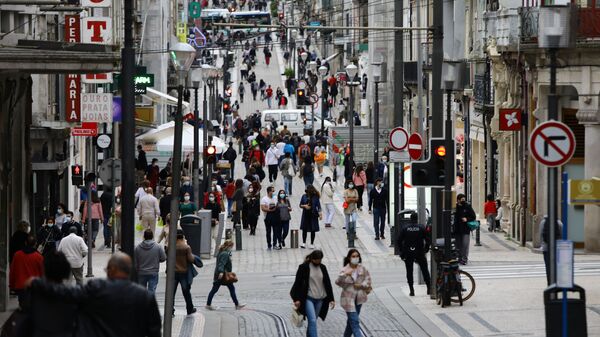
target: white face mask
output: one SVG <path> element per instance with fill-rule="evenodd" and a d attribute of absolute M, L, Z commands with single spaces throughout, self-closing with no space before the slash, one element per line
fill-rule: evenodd
<path fill-rule="evenodd" d="M 209 197 L 209 201 L 212 202 L 216 201 L 215 200 L 215 198 L 213 197 Z"/>
<path fill-rule="evenodd" d="M 349 184 L 348 187 L 349 189 L 353 189 L 354 187 L 354 185 L 353 184 Z"/>
<path fill-rule="evenodd" d="M 248 193 L 251 193 L 255 190 L 252 189 L 247 190 L 250 192 Z"/>
<path fill-rule="evenodd" d="M 350 263 L 354 265 L 358 265 L 360 261 L 360 258 L 358 257 L 354 257 L 350 259 Z"/>
<path fill-rule="evenodd" d="M 184 196 L 184 200 L 187 201 L 191 200 L 190 199 L 190 196 Z"/>
<path fill-rule="evenodd" d="M 63 210 L 59 208 L 58 210 L 57 208 L 57 214 L 63 214 Z"/>
<path fill-rule="evenodd" d="M 69 216 L 65 217 L 65 222 L 69 222 L 73 219 Z"/>

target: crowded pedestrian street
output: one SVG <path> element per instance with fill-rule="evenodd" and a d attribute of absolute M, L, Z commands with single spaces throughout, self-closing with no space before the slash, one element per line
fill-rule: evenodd
<path fill-rule="evenodd" d="M 493 336 L 580 337 L 600 336 L 600 108 L 599 7 L 596 1 L 510 1 L 180 0 L 176 1 L 122 0 L 0 0 L 0 226 L 5 226 L 0 241 L 0 336 L 157 337 L 488 337 Z"/>

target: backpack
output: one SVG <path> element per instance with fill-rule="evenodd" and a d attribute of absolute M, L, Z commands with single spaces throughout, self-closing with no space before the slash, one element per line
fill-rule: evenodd
<path fill-rule="evenodd" d="M 300 154 L 302 158 L 305 158 L 310 156 L 310 149 L 306 144 L 302 145 L 300 150 Z"/>
<path fill-rule="evenodd" d="M 242 131 L 244 128 L 244 122 L 240 119 L 242 118 L 240 118 L 236 120 L 236 124 L 235 126 L 238 131 Z"/>

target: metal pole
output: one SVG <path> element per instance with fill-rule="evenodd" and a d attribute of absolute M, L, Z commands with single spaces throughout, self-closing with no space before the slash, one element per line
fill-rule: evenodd
<path fill-rule="evenodd" d="M 182 106 L 183 86 L 181 82 L 183 78 L 183 74 L 179 74 L 180 78 L 180 83 L 178 87 L 178 96 L 177 109 L 175 117 L 173 160 L 172 164 L 173 168 L 172 176 L 173 178 L 172 185 L 171 216 L 169 228 L 167 264 L 167 273 L 165 297 L 163 332 L 163 337 L 171 337 L 172 329 L 172 318 L 174 302 L 175 283 L 176 241 L 177 224 L 179 220 L 179 197 L 181 181 L 182 134 L 183 128 Z"/>
<path fill-rule="evenodd" d="M 403 31 L 394 31 L 394 82 L 393 86 L 395 91 L 394 100 L 394 113 L 393 126 L 403 126 L 403 119 L 404 115 L 403 106 L 404 73 L 403 50 Z M 395 227 L 400 223 L 400 210 L 404 208 L 404 193 L 403 164 L 394 165 L 393 175 L 399 179 L 399 184 L 390 188 L 393 192 L 395 200 L 392 219 L 395 230 L 399 230 L 399 227 Z M 394 26 L 401 26 L 403 22 L 403 10 L 404 0 L 395 1 L 394 14 Z"/>
<path fill-rule="evenodd" d="M 355 79 L 350 79 L 349 83 L 350 87 L 350 97 L 348 117 L 349 129 L 349 133 L 350 151 L 349 156 L 352 161 L 351 163 L 355 162 L 354 161 L 354 91 L 353 80 Z"/>
<path fill-rule="evenodd" d="M 422 100 L 423 94 L 423 74 L 422 70 L 423 62 L 423 58 L 421 40 L 421 34 L 416 34 L 417 52 L 417 107 L 418 121 L 416 130 L 422 137 L 424 143 L 426 143 L 427 136 L 426 133 L 426 129 L 424 126 L 426 116 L 423 110 L 423 104 Z M 424 187 L 417 187 L 417 202 L 418 220 L 419 224 L 427 225 L 425 189 Z M 421 23 L 421 0 L 417 0 L 416 5 L 416 23 L 419 27 Z"/>
<path fill-rule="evenodd" d="M 208 115 L 207 92 L 207 86 L 205 82 L 203 90 L 204 90 L 203 101 L 203 145 L 204 147 L 208 146 L 208 134 L 207 129 L 208 123 Z M 203 178 L 202 183 L 200 187 L 200 191 L 201 193 L 198 199 L 199 203 L 198 209 L 203 208 L 204 204 L 203 200 L 204 196 L 205 188 L 207 181 L 208 177 L 207 176 L 207 163 L 203 158 Z M 212 83 L 212 79 L 208 79 L 209 83 Z M 202 199 L 202 202 L 199 201 Z"/>
<path fill-rule="evenodd" d="M 92 181 L 86 173 L 86 178 L 87 200 L 86 198 L 87 218 L 86 220 L 87 224 L 87 240 L 89 248 L 88 251 L 87 260 L 88 264 L 86 277 L 94 277 L 93 272 L 93 265 L 92 261 L 93 249 L 93 241 L 92 218 Z M 88 167 L 88 172 L 94 172 L 93 159 L 94 152 L 93 149 L 94 147 L 92 138 L 87 139 L 89 153 L 88 154 L 88 161 L 90 164 Z"/>
<path fill-rule="evenodd" d="M 119 158 L 120 145 L 119 138 L 120 131 L 119 128 L 119 123 L 113 122 L 113 159 Z M 112 228 L 112 253 L 116 252 L 115 251 L 116 235 L 119 235 L 119 239 L 121 239 L 120 226 L 118 230 L 116 227 L 117 221 L 115 213 L 115 221 Z M 116 191 L 117 184 L 115 182 L 113 185 L 114 194 L 113 192 L 113 213 L 116 209 L 116 204 L 115 206 L 117 196 Z M 113 170 L 113 178 L 115 175 L 114 168 Z M 123 165 L 123 162 L 120 163 Z"/>
<path fill-rule="evenodd" d="M 557 214 L 558 205 L 557 207 L 558 173 L 558 169 L 554 167 L 549 167 L 547 172 L 548 176 L 547 180 L 548 192 L 547 209 L 548 207 L 548 223 L 545 225 L 549 226 L 549 240 L 550 278 L 550 284 L 556 283 L 556 224 L 558 219 Z M 556 56 L 557 51 L 554 47 L 549 50 L 550 58 L 550 92 L 548 98 L 548 120 L 558 120 L 558 97 L 556 94 L 556 65 L 557 67 Z"/>
<path fill-rule="evenodd" d="M 452 194 L 451 188 L 452 188 L 454 178 L 452 173 L 454 164 L 454 161 L 449 160 L 454 157 L 454 150 L 452 134 L 452 122 L 451 111 L 452 91 L 448 87 L 446 95 L 447 100 L 446 103 L 445 139 L 447 155 L 444 168 L 445 172 L 444 200 L 443 219 L 444 250 L 446 258 L 450 258 L 451 248 L 451 232 Z"/>
<path fill-rule="evenodd" d="M 196 85 L 194 88 L 195 95 L 194 102 L 194 118 L 195 122 L 194 133 L 194 145 L 193 168 L 193 181 L 194 201 L 196 205 L 196 209 L 199 209 L 200 201 L 199 194 L 200 196 L 199 183 L 199 162 L 200 158 L 199 145 L 199 121 L 200 123 L 198 104 L 198 93 L 199 89 Z"/>
<path fill-rule="evenodd" d="M 134 164 L 135 152 L 135 103 L 134 88 L 135 54 L 133 36 L 133 1 L 124 1 L 124 46 L 122 52 L 122 69 L 121 82 L 122 104 L 122 143 L 124 144 L 122 154 L 122 195 L 121 200 L 122 204 L 121 223 L 121 247 L 122 251 L 134 259 L 134 227 L 135 219 L 134 215 L 135 207 L 134 196 L 136 187 L 135 182 L 136 169 Z"/>
<path fill-rule="evenodd" d="M 326 82 L 322 75 L 321 77 L 321 127 L 321 137 L 324 137 L 324 128 L 325 110 L 325 106 L 327 103 L 327 97 L 325 96 L 326 86 L 325 84 Z"/>
<path fill-rule="evenodd" d="M 441 88 L 441 79 L 443 56 L 443 1 L 433 1 L 433 24 L 432 67 L 431 81 L 429 81 L 431 90 L 431 108 L 432 112 L 431 127 L 431 133 L 432 137 L 443 137 L 443 96 Z M 431 188 L 431 195 L 432 239 L 434 245 L 440 233 L 441 225 L 441 192 L 439 188 Z M 431 262 L 431 270 L 432 280 L 437 279 L 437 265 L 432 255 Z M 432 298 L 436 298 L 432 291 Z"/>
<path fill-rule="evenodd" d="M 373 134 L 374 142 L 374 151 L 373 164 L 377 167 L 379 160 L 379 102 L 378 98 L 379 94 L 378 85 L 379 82 L 374 81 L 375 96 L 374 113 L 374 130 Z M 377 176 L 377 170 L 373 170 L 373 176 L 373 182 Z"/>

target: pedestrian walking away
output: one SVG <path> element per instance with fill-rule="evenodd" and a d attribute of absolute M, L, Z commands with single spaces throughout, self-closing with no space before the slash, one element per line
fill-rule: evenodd
<path fill-rule="evenodd" d="M 289 152 L 285 152 L 285 157 L 280 164 L 279 168 L 282 174 L 284 181 L 284 190 L 286 194 L 291 196 L 292 194 L 293 178 L 296 173 L 296 169 L 291 158 L 291 154 Z"/>
<path fill-rule="evenodd" d="M 495 230 L 496 224 L 496 220 L 495 220 L 498 211 L 496 207 L 496 203 L 492 194 L 488 194 L 486 198 L 486 202 L 484 204 L 484 214 L 487 221 L 488 231 L 492 232 L 493 231 Z"/>
<path fill-rule="evenodd" d="M 333 218 L 335 214 L 335 207 L 333 201 L 333 197 L 335 191 L 330 177 L 326 177 L 321 187 L 321 201 L 324 207 L 325 213 L 325 218 L 324 222 L 326 228 L 332 227 Z"/>
<path fill-rule="evenodd" d="M 326 318 L 329 310 L 333 310 L 335 306 L 335 302 L 330 278 L 326 266 L 322 264 L 323 254 L 322 250 L 315 250 L 306 256 L 305 260 L 298 268 L 296 274 L 294 283 L 291 289 L 290 294 L 292 300 L 295 308 L 301 315 L 305 316 L 308 322 L 306 337 L 318 337 L 317 320 L 319 317 L 324 321 Z"/>
<path fill-rule="evenodd" d="M 279 157 L 281 156 L 280 152 L 277 148 L 275 142 L 271 142 L 270 146 L 266 153 L 266 165 L 268 166 L 268 170 L 269 182 L 272 183 L 277 180 L 278 171 Z"/>
<path fill-rule="evenodd" d="M 10 266 L 9 281 L 9 288 L 17 294 L 20 308 L 22 307 L 26 299 L 26 294 L 25 285 L 28 280 L 33 277 L 41 277 L 43 274 L 43 264 L 44 258 L 35 248 L 36 240 L 33 236 L 29 235 L 26 240 L 24 248 L 15 253 L 13 260 Z"/>
<path fill-rule="evenodd" d="M 144 241 L 143 241 L 135 248 L 134 255 L 135 267 L 139 284 L 153 294 L 155 293 L 158 282 L 158 278 L 160 263 L 165 262 L 166 258 L 165 250 L 154 241 L 154 234 L 151 229 L 146 229 L 143 234 Z"/>
<path fill-rule="evenodd" d="M 244 198 L 245 193 L 244 192 L 244 184 L 242 179 L 237 179 L 235 182 L 235 190 L 231 199 L 232 199 L 231 211 L 232 215 L 232 221 L 234 226 L 241 224 L 241 217 Z"/>
<path fill-rule="evenodd" d="M 255 235 L 258 219 L 260 212 L 260 203 L 258 189 L 256 189 L 251 185 L 248 189 L 248 193 L 243 202 L 242 218 L 243 224 L 244 229 L 250 229 L 250 235 Z"/>
<path fill-rule="evenodd" d="M 138 202 L 137 209 L 141 223 L 142 227 L 145 229 L 150 229 L 155 233 L 157 220 L 160 215 L 160 211 L 159 202 L 157 198 L 153 195 L 153 191 L 151 187 L 146 188 L 146 195 L 140 198 Z"/>
<path fill-rule="evenodd" d="M 314 183 L 314 175 L 315 167 L 310 156 L 309 156 L 305 158 L 303 163 L 299 170 L 304 182 L 305 186 L 305 188 Z"/>
<path fill-rule="evenodd" d="M 459 254 L 459 263 L 465 266 L 468 262 L 470 235 L 471 230 L 468 225 L 468 222 L 476 220 L 476 215 L 471 205 L 466 202 L 466 196 L 460 193 L 457 197 L 457 203 L 454 218 L 454 235 L 456 244 Z"/>
<path fill-rule="evenodd" d="M 241 309 L 245 307 L 245 304 L 239 303 L 236 294 L 235 288 L 233 283 L 238 281 L 236 275 L 232 273 L 232 265 L 231 258 L 233 245 L 233 241 L 225 241 L 219 248 L 219 252 L 217 256 L 217 260 L 213 278 L 213 286 L 208 295 L 206 306 L 207 310 L 216 310 L 219 308 L 212 305 L 212 301 L 219 288 L 224 285 L 228 288 L 236 309 Z"/>
<path fill-rule="evenodd" d="M 366 174 L 362 165 L 358 165 L 355 170 L 353 174 L 352 179 L 354 183 L 354 185 L 358 193 L 358 199 L 357 206 L 359 211 L 362 211 L 363 201 L 363 193 L 367 184 L 367 181 Z"/>
<path fill-rule="evenodd" d="M 381 178 L 377 178 L 375 181 L 375 187 L 371 191 L 368 198 L 369 202 L 368 206 L 369 210 L 369 214 L 373 214 L 373 220 L 375 235 L 375 240 L 385 239 L 385 231 L 386 233 L 385 222 L 387 210 L 389 207 L 389 198 L 387 190 L 384 188 L 384 184 Z"/>
<path fill-rule="evenodd" d="M 547 281 L 547 285 L 550 286 L 551 282 L 550 277 L 550 260 L 549 253 L 550 231 L 550 227 L 548 223 L 548 217 L 546 214 L 540 223 L 538 238 L 540 239 L 543 256 L 545 267 Z M 555 240 L 558 240 L 562 238 L 562 231 L 563 225 L 562 221 L 558 220 L 555 224 Z"/>
<path fill-rule="evenodd" d="M 368 295 L 372 290 L 370 273 L 362 264 L 362 258 L 358 250 L 354 249 L 350 249 L 343 261 L 343 267 L 335 282 L 342 290 L 340 297 L 340 306 L 346 311 L 347 319 L 345 330 L 343 336 L 346 337 L 363 337 L 360 325 L 360 314 L 362 306 L 368 300 Z"/>
<path fill-rule="evenodd" d="M 75 279 L 77 285 L 83 285 L 83 275 L 84 259 L 88 253 L 88 247 L 85 243 L 82 237 L 77 235 L 77 227 L 71 226 L 69 229 L 69 235 L 61 240 L 58 249 L 66 258 L 70 266 L 70 270 L 72 275 Z"/>
<path fill-rule="evenodd" d="M 240 102 L 242 103 L 244 102 L 244 98 L 245 90 L 244 83 L 242 82 L 240 82 L 238 88 L 238 93 L 240 98 Z"/>
<path fill-rule="evenodd" d="M 431 281 L 426 256 L 430 247 L 430 236 L 427 232 L 424 225 L 418 223 L 418 217 L 417 213 L 412 213 L 410 219 L 410 223 L 403 227 L 400 232 L 397 243 L 401 253 L 400 257 L 405 263 L 407 276 L 406 276 L 410 291 L 409 295 L 414 297 L 413 274 L 413 270 L 414 262 L 418 264 L 421 270 L 427 289 L 427 294 L 430 294 Z"/>
<path fill-rule="evenodd" d="M 175 281 L 174 291 L 173 296 L 175 296 L 178 285 L 181 285 L 182 291 L 186 305 L 187 314 L 189 315 L 197 311 L 193 304 L 191 293 L 191 279 L 189 273 L 189 268 L 193 268 L 192 264 L 195 260 L 191 248 L 186 242 L 183 230 L 179 229 L 177 230 L 176 247 Z"/>
<path fill-rule="evenodd" d="M 289 231 L 289 224 L 290 224 L 292 208 L 287 196 L 284 190 L 280 190 L 278 193 L 277 208 L 279 212 L 279 218 L 281 231 L 280 242 L 282 247 L 285 247 L 285 239 L 287 238 Z"/>
<path fill-rule="evenodd" d="M 269 250 L 272 248 L 278 250 L 282 248 L 281 241 L 281 225 L 279 217 L 279 210 L 277 207 L 277 201 L 274 195 L 274 187 L 270 186 L 267 189 L 267 195 L 262 198 L 261 201 L 260 207 L 264 214 L 265 218 L 264 220 L 266 229 L 266 233 L 267 245 Z"/>
<path fill-rule="evenodd" d="M 365 170 L 366 182 L 367 180 L 366 189 L 366 193 L 369 201 L 371 189 L 372 191 L 375 185 L 376 173 L 376 171 L 374 165 L 372 161 L 369 161 Z"/>
<path fill-rule="evenodd" d="M 93 190 L 91 195 L 92 211 L 91 217 L 92 229 L 92 242 L 91 247 L 95 249 L 95 242 L 99 229 L 99 225 L 104 217 L 102 207 L 97 192 Z M 83 212 L 82 221 L 86 229 L 86 233 L 90 230 L 87 226 L 88 208 L 87 203 L 89 202 L 86 200 L 83 206 Z M 89 241 L 87 246 L 90 246 Z M 86 234 L 86 240 L 88 237 Z"/>
<path fill-rule="evenodd" d="M 302 230 L 302 241 L 301 248 L 306 248 L 306 241 L 309 232 L 311 235 L 311 239 L 309 247 L 310 249 L 314 249 L 314 243 L 316 234 L 319 230 L 319 220 L 322 219 L 322 215 L 319 192 L 318 192 L 313 185 L 308 185 L 305 192 L 300 201 L 300 208 L 302 208 L 302 213 L 300 229 Z"/>

